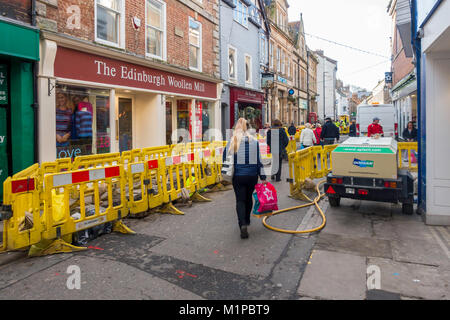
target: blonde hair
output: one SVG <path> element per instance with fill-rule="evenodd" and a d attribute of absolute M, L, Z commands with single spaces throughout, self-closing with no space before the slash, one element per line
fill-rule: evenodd
<path fill-rule="evenodd" d="M 230 149 L 233 153 L 237 153 L 238 150 L 242 140 L 244 137 L 249 136 L 247 129 L 247 120 L 243 118 L 241 118 L 237 121 L 230 144 Z"/>

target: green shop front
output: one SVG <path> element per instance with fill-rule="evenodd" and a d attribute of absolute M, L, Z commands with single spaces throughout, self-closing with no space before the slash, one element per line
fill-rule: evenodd
<path fill-rule="evenodd" d="M 7 177 L 16 173 L 31 165 L 35 162 L 35 123 L 34 100 L 34 62 L 39 60 L 39 30 L 35 28 L 8 20 L 0 19 L 0 137 L 0 203 L 3 198 L 3 182 Z"/>

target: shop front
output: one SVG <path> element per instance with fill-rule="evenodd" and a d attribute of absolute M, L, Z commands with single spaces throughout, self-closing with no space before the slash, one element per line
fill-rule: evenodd
<path fill-rule="evenodd" d="M 35 159 L 35 106 L 35 96 L 34 83 L 35 75 L 34 68 L 35 62 L 39 60 L 39 29 L 13 21 L 0 19 L 0 33 L 1 37 L 0 44 L 0 203 L 2 202 L 3 182 L 6 178 L 26 168 L 34 163 Z"/>
<path fill-rule="evenodd" d="M 253 91 L 246 89 L 234 87 L 230 87 L 230 126 L 233 127 L 237 120 L 242 117 L 247 119 L 251 127 L 252 128 L 257 130 L 262 129 L 263 125 L 262 120 L 263 115 L 264 93 L 257 91 Z"/>
<path fill-rule="evenodd" d="M 94 54 L 85 50 L 75 50 L 45 39 L 40 48 L 45 54 L 41 69 L 43 76 L 40 81 L 40 98 L 49 106 L 40 113 L 40 121 L 47 124 L 42 127 L 41 141 L 40 146 L 43 152 L 40 161 L 51 161 L 57 158 L 73 157 L 83 155 L 117 152 L 140 148 L 170 144 L 179 142 L 200 141 L 215 136 L 208 129 L 216 126 L 215 120 L 218 107 L 217 92 L 218 83 L 175 73 L 140 64 L 139 61 L 130 61 L 104 55 Z"/>

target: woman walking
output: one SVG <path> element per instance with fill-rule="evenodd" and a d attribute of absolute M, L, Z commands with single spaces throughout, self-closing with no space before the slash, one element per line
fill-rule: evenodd
<path fill-rule="evenodd" d="M 252 197 L 259 176 L 263 182 L 266 178 L 262 171 L 263 166 L 261 162 L 259 143 L 249 133 L 247 129 L 247 122 L 244 118 L 240 118 L 237 123 L 231 139 L 224 150 L 223 157 L 224 163 L 227 155 L 234 155 L 234 174 L 232 183 L 236 198 L 236 208 L 241 239 L 246 239 L 249 237 L 247 228 L 250 224 L 250 217 L 253 206 L 253 201 Z"/>
<path fill-rule="evenodd" d="M 309 123 L 305 124 L 306 128 L 302 130 L 300 138 L 300 142 L 303 147 L 306 148 L 310 147 L 317 143 L 317 142 L 315 134 L 311 128 L 311 124 Z"/>

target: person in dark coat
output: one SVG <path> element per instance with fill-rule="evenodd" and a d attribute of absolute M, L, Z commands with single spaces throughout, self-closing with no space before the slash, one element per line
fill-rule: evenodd
<path fill-rule="evenodd" d="M 408 124 L 407 128 L 403 131 L 403 139 L 404 139 L 409 142 L 412 142 L 417 141 L 417 130 L 414 126 L 414 122 L 410 121 Z"/>
<path fill-rule="evenodd" d="M 351 124 L 349 128 L 349 137 L 355 137 L 357 136 L 357 132 L 356 121 L 357 120 L 353 119 Z"/>
<path fill-rule="evenodd" d="M 335 143 L 335 139 L 338 143 L 339 142 L 340 136 L 339 128 L 332 122 L 331 118 L 326 118 L 326 122 L 322 128 L 321 137 L 321 138 L 324 142 L 324 145 L 331 145 Z"/>
<path fill-rule="evenodd" d="M 267 132 L 267 144 L 270 148 L 270 151 L 272 155 L 272 180 L 281 181 L 282 165 L 282 157 L 284 152 L 289 143 L 289 139 L 284 128 L 282 127 L 282 123 L 278 120 L 274 120 L 272 128 Z"/>
<path fill-rule="evenodd" d="M 293 122 L 292 122 L 289 128 L 288 127 L 288 132 L 290 136 L 295 136 L 295 135 L 297 131 L 297 130 Z"/>

